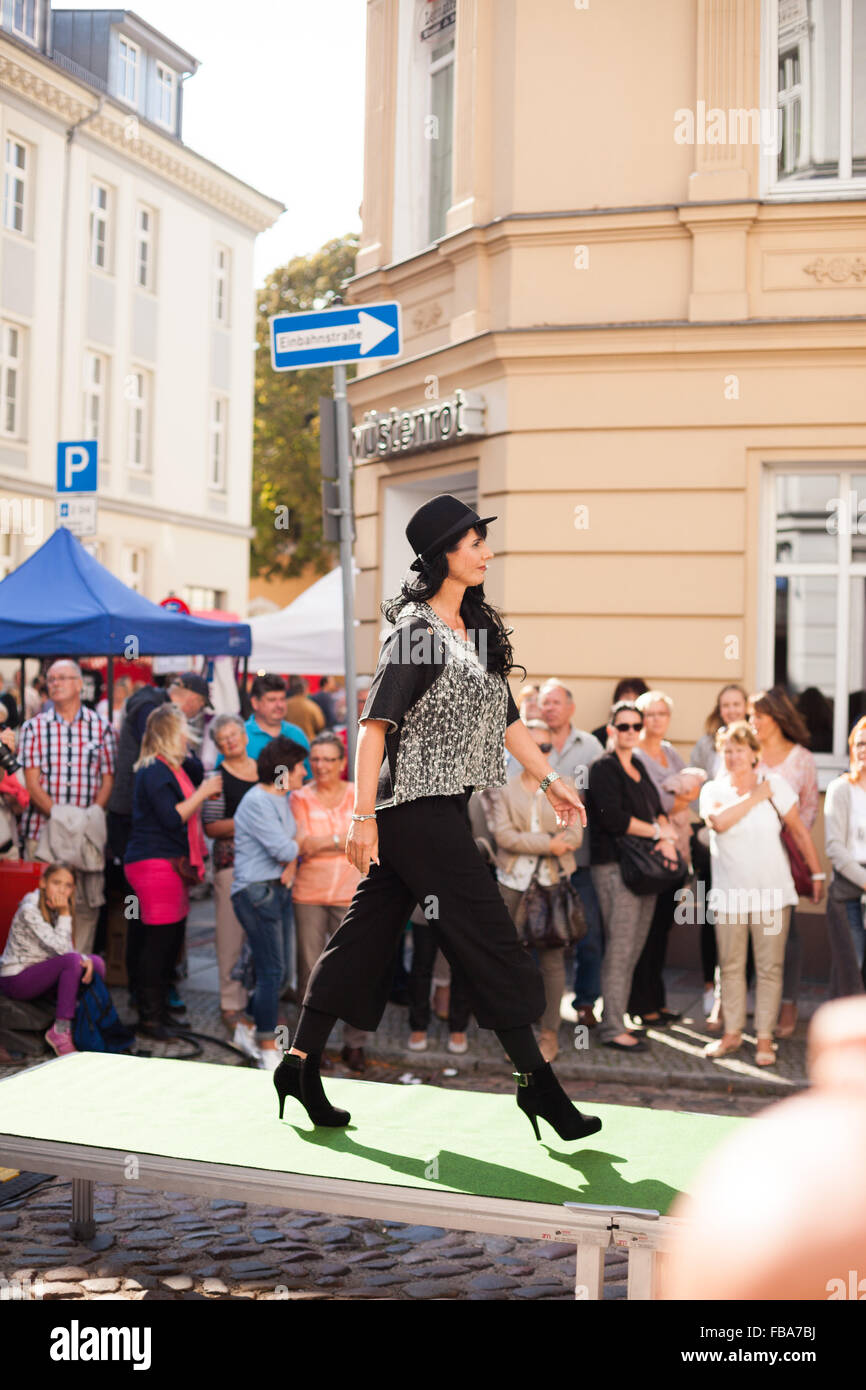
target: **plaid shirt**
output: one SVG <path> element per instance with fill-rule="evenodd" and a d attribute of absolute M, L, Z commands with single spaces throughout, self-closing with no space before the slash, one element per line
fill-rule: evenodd
<path fill-rule="evenodd" d="M 74 719 L 68 724 L 54 710 L 36 715 L 22 726 L 18 759 L 24 769 L 35 767 L 41 769 L 41 785 L 55 803 L 75 805 L 84 809 L 93 806 L 104 775 L 114 773 L 116 753 L 116 736 L 107 721 L 82 704 Z M 25 838 L 36 838 L 46 820 L 36 809 L 32 803 L 25 816 L 23 831 Z"/>

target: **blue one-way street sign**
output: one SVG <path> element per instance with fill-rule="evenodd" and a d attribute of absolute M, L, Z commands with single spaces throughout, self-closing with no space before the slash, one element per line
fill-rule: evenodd
<path fill-rule="evenodd" d="M 272 364 L 275 371 L 282 371 L 368 359 L 394 358 L 400 355 L 400 307 L 397 301 L 374 305 L 341 306 L 319 311 L 275 315 L 270 318 Z"/>

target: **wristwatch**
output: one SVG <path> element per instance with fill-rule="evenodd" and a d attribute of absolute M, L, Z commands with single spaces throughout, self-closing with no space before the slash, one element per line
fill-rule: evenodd
<path fill-rule="evenodd" d="M 545 793 L 547 789 L 555 780 L 559 780 L 560 776 L 558 772 L 553 771 L 546 776 L 540 783 L 539 790 L 543 793 Z"/>
<path fill-rule="evenodd" d="M 653 839 L 656 843 L 661 837 L 661 828 L 658 821 L 654 820 L 652 823 L 653 827 Z"/>

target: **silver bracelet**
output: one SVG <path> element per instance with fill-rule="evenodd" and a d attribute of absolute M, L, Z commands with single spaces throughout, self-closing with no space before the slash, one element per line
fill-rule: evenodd
<path fill-rule="evenodd" d="M 813 881 L 821 881 L 826 880 L 826 873 L 815 873 L 810 875 Z"/>
<path fill-rule="evenodd" d="M 362 821 L 376 817 L 376 811 L 372 813 L 358 815 L 353 813 L 352 818 L 353 821 Z"/>
<path fill-rule="evenodd" d="M 547 789 L 555 780 L 560 780 L 560 774 L 555 771 L 550 773 L 540 782 L 539 789 L 543 794 Z"/>

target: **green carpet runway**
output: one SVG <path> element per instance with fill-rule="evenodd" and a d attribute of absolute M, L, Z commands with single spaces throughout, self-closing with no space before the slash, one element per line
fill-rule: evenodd
<path fill-rule="evenodd" d="M 333 1103 L 351 1111 L 351 1125 L 345 1130 L 314 1129 L 298 1104 L 287 1097 L 284 1121 L 279 1121 L 272 1074 L 256 1070 L 173 1060 L 82 1053 L 51 1062 L 0 1082 L 0 1134 L 187 1160 L 354 1181 L 540 1203 L 573 1202 L 656 1210 L 664 1216 L 711 1151 L 742 1123 L 740 1119 L 609 1105 L 585 1105 L 603 1119 L 603 1130 L 586 1141 L 564 1142 L 541 1120 L 542 1143 L 538 1143 L 511 1095 L 462 1092 L 428 1085 L 401 1086 L 326 1078 L 326 1091 Z"/>

